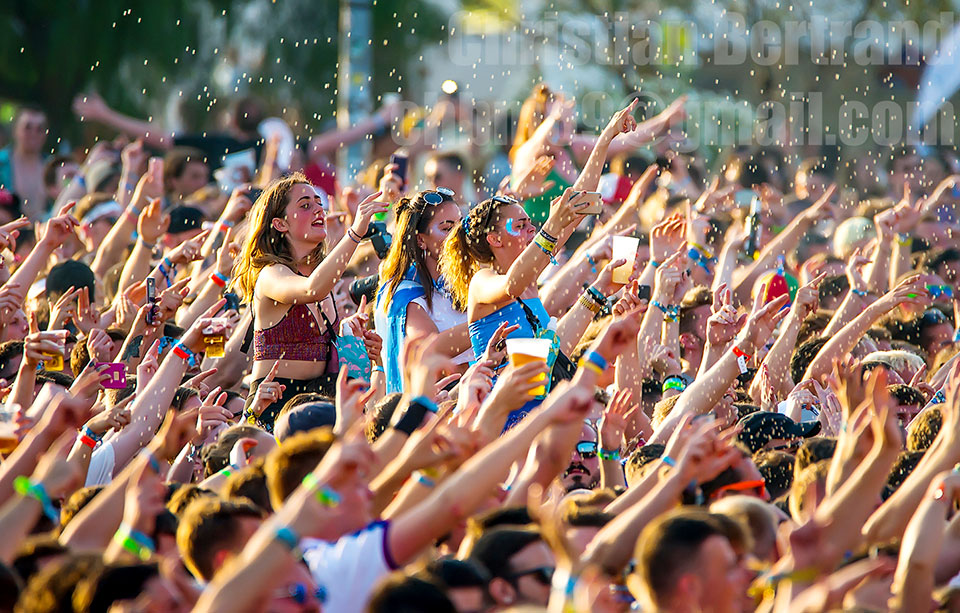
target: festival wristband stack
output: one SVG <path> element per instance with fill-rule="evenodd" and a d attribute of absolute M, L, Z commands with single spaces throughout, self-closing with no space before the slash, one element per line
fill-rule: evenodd
<path fill-rule="evenodd" d="M 551 264 L 556 265 L 558 264 L 554 256 L 554 251 L 556 250 L 558 239 L 550 235 L 541 229 L 535 237 L 533 243 L 549 257 Z"/>
<path fill-rule="evenodd" d="M 123 549 L 136 556 L 142 561 L 148 561 L 156 550 L 154 542 L 150 537 L 143 533 L 132 529 L 129 525 L 122 523 L 114 536 L 114 541 L 120 545 Z"/>
<path fill-rule="evenodd" d="M 709 264 L 715 264 L 717 260 L 707 249 L 698 244 L 692 243 L 688 252 L 688 258 L 708 272 L 710 272 Z"/>
<path fill-rule="evenodd" d="M 229 277 L 224 275 L 219 272 L 215 272 L 210 275 L 210 281 L 221 288 L 227 287 L 226 286 L 229 281 Z"/>
<path fill-rule="evenodd" d="M 655 300 L 651 303 L 664 313 L 664 320 L 671 322 L 677 321 L 679 317 L 680 307 L 677 305 L 664 305 Z"/>
<path fill-rule="evenodd" d="M 173 353 L 187 362 L 189 366 L 194 367 L 197 365 L 197 357 L 195 353 L 188 348 L 181 342 L 177 342 L 173 347 Z"/>
<path fill-rule="evenodd" d="M 590 291 L 586 291 L 580 295 L 578 299 L 578 304 L 579 304 L 595 314 L 599 313 L 602 309 L 604 305 L 598 302 L 593 294 Z"/>
<path fill-rule="evenodd" d="M 593 350 L 589 350 L 584 353 L 579 362 L 579 367 L 588 369 L 600 376 L 608 367 L 608 362 L 597 352 Z"/>
<path fill-rule="evenodd" d="M 329 508 L 336 508 L 341 502 L 341 497 L 337 492 L 328 487 L 318 487 L 319 483 L 317 477 L 311 472 L 306 475 L 301 484 L 309 489 L 315 490 L 314 495 L 317 501 L 322 505 Z"/>
<path fill-rule="evenodd" d="M 53 505 L 51 500 L 43 484 L 39 482 L 33 482 L 26 476 L 20 475 L 15 478 L 13 482 L 13 486 L 16 493 L 22 497 L 35 499 L 40 503 L 44 513 L 54 524 L 59 524 L 59 513 Z"/>
<path fill-rule="evenodd" d="M 100 442 L 102 437 L 97 435 L 88 427 L 85 424 L 78 433 L 78 441 L 87 446 L 92 450 Z"/>

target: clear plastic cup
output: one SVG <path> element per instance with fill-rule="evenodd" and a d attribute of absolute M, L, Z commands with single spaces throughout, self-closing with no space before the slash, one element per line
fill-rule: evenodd
<path fill-rule="evenodd" d="M 612 247 L 612 260 L 626 259 L 626 263 L 618 267 L 613 270 L 612 279 L 614 283 L 627 284 L 633 269 L 640 242 L 639 238 L 624 236 L 614 236 Z"/>
<path fill-rule="evenodd" d="M 507 338 L 506 343 L 506 349 L 511 365 L 518 367 L 537 361 L 547 363 L 552 343 L 550 339 L 530 338 Z M 542 385 L 528 392 L 532 396 L 543 396 L 546 392 L 545 386 Z M 546 374 L 541 374 L 529 380 L 531 382 L 546 381 Z"/>

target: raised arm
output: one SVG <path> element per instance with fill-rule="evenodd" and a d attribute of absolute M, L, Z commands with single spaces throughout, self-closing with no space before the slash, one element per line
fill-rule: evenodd
<path fill-rule="evenodd" d="M 365 235 L 373 215 L 388 210 L 389 204 L 377 200 L 381 192 L 376 192 L 366 198 L 359 204 L 354 222 L 350 232 L 344 236 L 307 278 L 298 275 L 285 266 L 268 266 L 261 271 L 257 283 L 257 289 L 265 297 L 283 304 L 298 304 L 318 302 L 330 293 L 342 276 L 359 243 L 353 236 L 361 237 Z"/>
<path fill-rule="evenodd" d="M 901 284 L 864 309 L 858 316 L 827 341 L 808 367 L 803 379 L 818 378 L 828 373 L 834 359 L 838 359 L 852 350 L 867 331 L 878 319 L 901 304 L 919 304 L 924 305 L 929 303 L 929 296 L 919 275 L 904 280 Z"/>
<path fill-rule="evenodd" d="M 94 93 L 78 95 L 73 102 L 74 113 L 83 121 L 95 121 L 108 126 L 135 138 L 141 138 L 145 143 L 154 148 L 165 149 L 173 146 L 173 133 L 165 130 L 151 119 L 146 121 L 124 115 L 110 108 L 98 94 Z"/>

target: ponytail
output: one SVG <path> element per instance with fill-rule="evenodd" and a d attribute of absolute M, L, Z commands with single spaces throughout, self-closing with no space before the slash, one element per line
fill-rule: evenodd
<path fill-rule="evenodd" d="M 469 288 L 472 278 L 482 265 L 493 261 L 493 254 L 486 239 L 487 234 L 495 229 L 499 218 L 498 210 L 504 203 L 489 198 L 475 207 L 464 217 L 462 223 L 450 232 L 444 243 L 439 263 L 441 272 L 456 308 L 462 311 L 467 310 Z"/>

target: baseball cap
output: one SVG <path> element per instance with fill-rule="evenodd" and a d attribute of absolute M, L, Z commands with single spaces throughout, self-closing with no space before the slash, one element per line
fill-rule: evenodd
<path fill-rule="evenodd" d="M 173 207 L 169 212 L 170 218 L 169 234 L 175 234 L 201 228 L 204 217 L 204 212 L 195 207 L 184 205 Z"/>
<path fill-rule="evenodd" d="M 766 444 L 775 439 L 787 439 L 806 438 L 814 436 L 820 432 L 821 426 L 820 421 L 796 422 L 783 414 L 767 411 L 759 411 L 750 414 L 738 421 L 742 428 L 737 438 L 738 442 L 746 446 L 753 453 L 763 449 Z"/>
<path fill-rule="evenodd" d="M 53 266 L 46 277 L 45 290 L 47 299 L 52 302 L 64 294 L 72 287 L 76 289 L 88 286 L 91 303 L 95 298 L 95 276 L 90 267 L 83 263 L 75 260 L 66 260 Z"/>
<path fill-rule="evenodd" d="M 274 434 L 278 441 L 282 441 L 296 433 L 307 431 L 317 428 L 336 425 L 336 407 L 330 402 L 309 402 L 295 407 L 283 413 L 277 418 L 274 428 Z"/>

